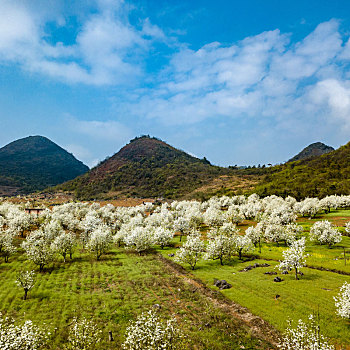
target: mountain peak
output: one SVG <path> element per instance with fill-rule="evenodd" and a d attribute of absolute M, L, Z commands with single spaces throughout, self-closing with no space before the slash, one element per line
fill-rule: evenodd
<path fill-rule="evenodd" d="M 299 153 L 288 161 L 289 162 L 307 159 L 323 155 L 324 154 L 334 151 L 334 148 L 325 144 L 321 142 L 315 142 L 306 147 Z"/>
<path fill-rule="evenodd" d="M 14 152 L 19 152 L 17 151 L 25 152 L 29 150 L 41 148 L 51 146 L 60 147 L 47 138 L 43 136 L 37 135 L 33 136 L 30 136 L 19 139 L 11 142 L 5 146 L 0 149 L 0 152 L 4 153 L 4 151 L 13 153 Z"/>
<path fill-rule="evenodd" d="M 176 148 L 157 138 L 145 135 L 132 140 L 111 157 L 106 159 L 89 172 L 66 184 L 61 185 L 57 188 L 74 192 L 77 196 L 85 199 L 121 196 L 156 197 L 160 196 L 171 198 L 182 196 L 201 186 L 220 174 L 226 174 L 227 170 L 213 166 L 205 159 L 200 159 L 190 155 L 183 151 Z"/>
<path fill-rule="evenodd" d="M 88 167 L 78 160 L 70 153 L 47 138 L 42 136 L 37 135 L 35 136 L 30 136 L 13 141 L 0 149 L 0 195 L 6 195 L 7 188 L 11 188 L 11 194 L 16 193 L 25 193 L 35 191 L 70 180 L 88 171 Z"/>
<path fill-rule="evenodd" d="M 157 161 L 168 157 L 172 158 L 181 156 L 187 158 L 188 160 L 193 159 L 193 160 L 197 159 L 182 151 L 177 149 L 163 141 L 155 137 L 151 137 L 147 135 L 136 138 L 132 140 L 119 151 L 116 155 L 118 157 L 133 161 L 139 161 L 144 158 L 152 157 L 156 157 Z M 172 159 L 164 159 L 167 161 Z"/>

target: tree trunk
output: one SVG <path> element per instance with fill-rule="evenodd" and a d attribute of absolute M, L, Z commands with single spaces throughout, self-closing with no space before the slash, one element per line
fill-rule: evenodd
<path fill-rule="evenodd" d="M 261 253 L 261 242 L 259 238 L 259 253 Z"/>
<path fill-rule="evenodd" d="M 24 295 L 23 299 L 26 300 L 27 299 L 27 295 L 28 291 L 27 289 L 24 289 Z"/>
<path fill-rule="evenodd" d="M 5 263 L 8 263 L 9 259 L 9 257 L 7 256 L 5 256 Z"/>
<path fill-rule="evenodd" d="M 296 267 L 295 270 L 295 276 L 296 280 L 300 279 L 298 277 L 298 271 Z"/>
<path fill-rule="evenodd" d="M 66 253 L 61 254 L 63 255 L 64 263 L 66 262 Z"/>
<path fill-rule="evenodd" d="M 109 340 L 110 342 L 114 341 L 113 334 L 112 336 L 112 331 L 107 332 L 109 333 Z"/>
<path fill-rule="evenodd" d="M 223 263 L 223 259 L 221 255 L 220 258 L 220 262 L 221 266 L 225 265 Z"/>
<path fill-rule="evenodd" d="M 239 255 L 239 260 L 242 260 L 242 250 L 241 249 L 238 251 Z"/>

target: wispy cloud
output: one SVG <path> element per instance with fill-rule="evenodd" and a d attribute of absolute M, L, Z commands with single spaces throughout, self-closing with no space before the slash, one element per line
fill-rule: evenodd
<path fill-rule="evenodd" d="M 130 3 L 120 0 L 98 0 L 86 2 L 91 8 L 78 16 L 75 12 L 70 18 L 59 8 L 51 11 L 45 0 L 37 0 L 46 10 L 39 11 L 33 7 L 35 2 L 20 0 L 16 1 L 2 0 L 0 15 L 0 64 L 18 66 L 25 72 L 33 73 L 69 84 L 79 83 L 93 86 L 102 95 L 105 102 L 116 101 L 108 110 L 108 121 L 97 115 L 91 120 L 65 119 L 71 134 L 93 139 L 108 145 L 103 149 L 113 150 L 133 136 L 134 123 L 139 122 L 141 128 L 169 131 L 185 135 L 187 130 L 199 128 L 205 124 L 218 128 L 222 124 L 241 127 L 242 133 L 235 136 L 246 150 L 251 148 L 253 153 L 259 142 L 292 134 L 296 137 L 302 134 L 304 141 L 310 136 L 316 138 L 337 128 L 343 130 L 350 130 L 350 40 L 340 21 L 334 19 L 320 24 L 301 40 L 294 42 L 292 33 L 282 33 L 279 29 L 268 31 L 230 43 L 210 42 L 197 49 L 192 49 L 191 43 L 181 42 L 182 36 L 174 34 L 177 28 L 164 30 L 151 21 L 148 17 L 130 20 L 134 8 Z M 59 29 L 69 30 L 71 17 L 75 17 L 72 31 L 67 34 L 69 40 L 60 37 L 55 31 Z M 88 159 L 97 158 L 91 150 L 91 157 L 82 149 L 70 144 L 70 149 Z M 80 142 L 76 143 L 89 150 L 89 145 Z M 166 45 L 166 52 L 154 49 Z M 114 121 L 111 115 L 118 115 Z"/>
<path fill-rule="evenodd" d="M 73 39 L 73 44 L 65 45 L 61 42 L 50 43 L 51 34 L 48 16 L 35 15 L 34 10 L 25 2 L 16 2 L 5 0 L 1 3 L 0 20 L 0 59 L 4 62 L 17 63 L 24 71 L 37 72 L 70 83 L 81 83 L 94 85 L 127 84 L 142 74 L 142 66 L 138 57 L 147 52 L 153 40 L 157 41 L 166 37 L 161 29 L 145 18 L 142 28 L 135 28 L 129 23 L 128 18 L 130 8 L 122 1 L 97 1 L 97 11 L 87 16 L 79 25 L 80 29 Z M 53 19 L 49 18 L 59 27 L 66 24 L 61 15 Z"/>
<path fill-rule="evenodd" d="M 82 134 L 101 141 L 115 141 L 119 142 L 121 140 L 125 141 L 129 139 L 132 134 L 130 129 L 126 126 L 116 121 L 100 121 L 92 120 L 88 121 L 84 120 L 79 120 L 72 117 L 67 117 L 68 127 L 76 133 Z"/>
<path fill-rule="evenodd" d="M 276 126 L 282 128 L 291 126 L 288 120 L 297 122 L 300 117 L 303 123 L 308 122 L 312 123 L 321 116 L 337 117 L 350 124 L 349 87 L 350 83 L 347 68 L 350 62 L 349 45 L 340 33 L 338 20 L 332 20 L 321 24 L 300 42 L 291 43 L 289 34 L 284 34 L 277 30 L 261 33 L 228 46 L 215 42 L 204 46 L 196 51 L 185 48 L 174 54 L 168 66 L 161 74 L 159 84 L 153 89 L 140 96 L 138 104 L 133 101 L 125 108 L 135 115 L 140 115 L 151 120 L 156 119 L 165 124 L 192 124 L 212 118 L 233 118 L 257 120 L 264 118 L 268 118 L 275 122 Z"/>
<path fill-rule="evenodd" d="M 64 134 L 61 139 L 66 149 L 73 153 L 77 158 L 81 160 L 90 167 L 95 166 L 98 162 L 115 153 L 131 139 L 134 135 L 132 130 L 127 126 L 119 122 L 115 121 L 80 120 L 70 115 L 64 115 L 63 120 L 62 127 L 64 127 Z"/>

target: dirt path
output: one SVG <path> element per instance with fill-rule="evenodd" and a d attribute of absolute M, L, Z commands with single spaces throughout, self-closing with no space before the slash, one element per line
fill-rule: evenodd
<path fill-rule="evenodd" d="M 157 258 L 173 272 L 177 276 L 183 279 L 187 283 L 193 286 L 194 291 L 198 291 L 208 299 L 212 304 L 230 314 L 235 318 L 241 321 L 252 330 L 252 335 L 265 341 L 272 344 L 274 350 L 275 348 L 276 350 L 280 334 L 273 326 L 261 318 L 253 314 L 246 308 L 226 298 L 223 294 L 218 291 L 214 291 L 207 287 L 203 282 L 192 275 L 179 265 L 174 262 L 164 258 L 161 254 L 157 254 Z"/>

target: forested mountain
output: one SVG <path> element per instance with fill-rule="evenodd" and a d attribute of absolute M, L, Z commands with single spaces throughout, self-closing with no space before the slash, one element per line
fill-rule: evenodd
<path fill-rule="evenodd" d="M 56 187 L 55 190 L 61 190 L 73 192 L 79 199 L 109 198 L 131 196 L 146 198 L 147 197 L 155 197 L 178 198 L 186 196 L 195 190 L 209 184 L 215 179 L 232 175 L 233 171 L 229 169 L 211 165 L 206 159 L 199 159 L 173 147 L 158 139 L 147 136 L 142 136 L 131 141 L 117 153 L 104 161 L 87 173 L 65 184 Z"/>
<path fill-rule="evenodd" d="M 45 137 L 31 136 L 13 142 L 0 149 L 0 195 L 12 195 L 42 190 L 53 192 L 60 191 L 69 192 L 79 199 L 104 199 L 134 197 L 142 198 L 153 197 L 162 197 L 171 199 L 186 198 L 204 199 L 214 195 L 231 195 L 256 192 L 262 196 L 274 194 L 284 196 L 290 195 L 299 199 L 309 196 L 322 197 L 331 194 L 350 194 L 350 143 L 338 149 L 319 156 L 317 152 L 330 151 L 330 147 L 320 143 L 313 144 L 304 149 L 297 157 L 302 159 L 271 167 L 254 167 L 243 168 L 231 167 L 227 168 L 211 165 L 208 160 L 194 157 L 154 137 L 142 136 L 132 140 L 118 152 L 89 171 L 87 167 L 72 155 Z"/>
<path fill-rule="evenodd" d="M 334 151 L 318 156 L 314 150 L 324 149 L 329 150 L 328 146 L 318 143 L 303 153 L 306 158 L 298 161 L 290 161 L 284 164 L 271 167 L 225 168 L 211 165 L 206 159 L 199 159 L 173 147 L 158 139 L 147 136 L 142 136 L 131 141 L 118 152 L 98 165 L 87 173 L 63 184 L 57 186 L 50 190 L 71 192 L 77 199 L 104 199 L 132 197 L 146 198 L 151 197 L 202 199 L 215 195 L 230 195 L 256 192 L 262 196 L 274 194 L 284 196 L 291 195 L 299 199 L 309 196 L 317 196 L 321 197 L 331 194 L 350 194 L 350 143 Z"/>
<path fill-rule="evenodd" d="M 334 147 L 328 146 L 321 142 L 315 142 L 317 143 L 313 143 L 306 147 L 299 153 L 295 156 L 289 160 L 289 162 L 301 160 L 320 156 L 327 153 L 334 151 Z"/>
<path fill-rule="evenodd" d="M 56 144 L 45 137 L 39 136 L 30 136 L 12 142 L 0 149 L 0 195 L 12 195 L 20 193 L 27 193 L 43 189 L 49 186 L 53 186 L 64 182 L 74 178 L 88 171 L 90 169 L 71 154 Z"/>
<path fill-rule="evenodd" d="M 259 194 L 264 196 L 273 194 L 285 196 L 290 195 L 299 199 L 309 196 L 316 196 L 321 197 L 332 194 L 350 194 L 350 141 L 349 143 L 329 153 L 313 158 L 306 159 L 299 161 L 289 162 L 285 164 L 266 169 L 267 173 L 256 189 Z"/>

